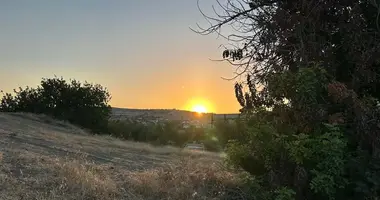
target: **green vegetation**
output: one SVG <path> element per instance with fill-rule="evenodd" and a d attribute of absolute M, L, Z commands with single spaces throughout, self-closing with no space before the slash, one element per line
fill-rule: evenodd
<path fill-rule="evenodd" d="M 125 139 L 130 140 L 142 142 L 150 142 L 154 144 L 160 145 L 164 145 L 173 144 L 179 146 L 181 146 L 187 142 L 192 141 L 202 141 L 205 135 L 204 132 L 204 128 L 197 128 L 193 126 L 184 129 L 179 121 L 170 121 L 158 123 L 143 123 L 136 120 L 117 120 L 109 122 L 109 133 L 114 136 Z"/>
<path fill-rule="evenodd" d="M 155 145 L 170 145 L 182 147 L 187 143 L 192 142 L 203 143 L 207 151 L 217 152 L 221 151 L 225 145 L 219 141 L 219 136 L 226 135 L 229 133 L 233 134 L 235 132 L 230 132 L 236 126 L 230 125 L 231 129 L 224 129 L 225 123 L 217 123 L 214 128 L 198 127 L 192 126 L 184 127 L 180 121 L 170 121 L 159 123 L 143 123 L 131 120 L 111 120 L 108 129 L 110 135 L 120 138 L 140 142 L 146 142 Z"/>
<path fill-rule="evenodd" d="M 380 190 L 379 157 L 379 127 L 380 111 L 379 107 L 380 65 L 380 22 L 379 18 L 380 2 L 371 0 L 327 1 L 304 0 L 298 1 L 264 0 L 232 0 L 219 3 L 222 11 L 213 16 L 205 16 L 211 24 L 208 28 L 196 30 L 199 34 L 223 33 L 222 28 L 232 24 L 234 32 L 224 37 L 229 39 L 232 49 L 227 48 L 222 54 L 223 58 L 237 67 L 238 76 L 247 76 L 246 82 L 236 83 L 235 92 L 238 101 L 242 107 L 241 111 L 245 116 L 245 122 L 239 125 L 239 137 L 232 139 L 226 137 L 227 147 L 228 163 L 247 172 L 246 183 L 252 190 L 252 199 L 378 199 Z"/>
<path fill-rule="evenodd" d="M 62 120 L 66 120 L 72 123 L 91 130 L 96 133 L 100 133 L 106 131 L 108 122 L 111 112 L 111 108 L 108 104 L 110 99 L 110 95 L 107 90 L 100 85 L 96 84 L 84 83 L 74 80 L 67 81 L 62 78 L 53 77 L 55 78 L 43 78 L 40 85 L 36 88 L 27 87 L 24 89 L 20 87 L 18 90 L 14 89 L 14 94 L 8 93 L 3 94 L 0 105 L 0 111 L 5 112 L 28 112 L 40 114 L 45 114 Z"/>

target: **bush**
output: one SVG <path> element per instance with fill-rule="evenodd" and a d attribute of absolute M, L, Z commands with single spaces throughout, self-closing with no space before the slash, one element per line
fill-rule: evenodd
<path fill-rule="evenodd" d="M 214 129 L 207 129 L 207 128 L 191 126 L 186 128 L 182 127 L 180 121 L 171 121 L 156 123 L 143 123 L 136 120 L 110 120 L 108 127 L 108 133 L 116 137 L 125 139 L 130 140 L 142 142 L 147 142 L 156 145 L 172 145 L 176 146 L 181 147 L 186 143 L 194 141 L 202 143 L 205 145 L 206 150 L 211 151 L 217 152 L 222 150 L 222 146 L 219 141 L 215 136 Z"/>
<path fill-rule="evenodd" d="M 229 165 L 235 167 L 242 168 L 257 180 L 260 180 L 260 190 L 266 191 L 270 191 L 274 194 L 283 187 L 306 199 L 333 199 L 342 194 L 347 187 L 349 182 L 347 176 L 348 151 L 347 140 L 342 133 L 337 127 L 326 124 L 324 131 L 311 134 L 284 134 L 278 131 L 269 123 L 257 122 L 257 124 L 250 127 L 250 130 L 245 133 L 247 140 L 243 141 L 231 140 L 227 146 L 227 160 Z"/>
<path fill-rule="evenodd" d="M 41 113 L 49 115 L 62 120 L 66 120 L 70 122 L 92 130 L 96 133 L 100 133 L 106 131 L 108 122 L 111 112 L 111 108 L 108 104 L 111 97 L 106 88 L 103 87 L 97 84 L 84 83 L 74 80 L 67 81 L 62 78 L 53 77 L 55 78 L 43 78 L 40 85 L 36 88 L 27 87 L 24 89 L 20 87 L 18 90 L 14 90 L 14 95 L 7 93 L 3 94 L 3 98 L 1 100 L 0 111 L 7 112 L 22 112 Z"/>
<path fill-rule="evenodd" d="M 208 139 L 204 139 L 206 140 L 202 140 L 201 143 L 203 143 L 206 150 L 212 152 L 218 152 L 222 151 L 222 147 L 218 141 L 216 140 Z"/>
<path fill-rule="evenodd" d="M 379 128 L 370 125 L 370 119 L 374 120 L 378 119 L 379 110 L 376 104 L 358 99 L 356 95 L 337 83 L 340 93 L 335 93 L 333 89 L 323 75 L 324 71 L 317 68 L 306 68 L 294 74 L 283 73 L 270 81 L 267 86 L 278 85 L 266 91 L 277 97 L 287 90 L 281 87 L 286 82 L 292 82 L 291 90 L 285 95 L 290 98 L 290 103 L 278 103 L 269 109 L 261 107 L 252 108 L 247 115 L 249 119 L 247 123 L 240 124 L 242 132 L 239 138 L 231 140 L 227 143 L 227 161 L 231 166 L 240 168 L 249 173 L 259 190 L 270 192 L 266 198 L 271 199 L 277 198 L 273 195 L 279 194 L 278 198 L 313 199 L 364 199 L 376 196 L 380 188 L 377 181 L 380 175 L 377 171 L 379 167 L 379 159 L 376 155 L 376 144 L 367 140 L 371 135 L 369 128 L 375 131 Z M 344 101 L 334 98 L 338 94 L 346 96 Z M 337 112 L 342 114 L 332 118 Z M 353 133 L 355 129 L 362 132 Z M 306 91 L 320 91 L 308 93 Z"/>

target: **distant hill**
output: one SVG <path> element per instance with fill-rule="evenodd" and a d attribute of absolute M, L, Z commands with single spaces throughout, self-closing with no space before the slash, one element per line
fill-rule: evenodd
<path fill-rule="evenodd" d="M 189 111 L 173 109 L 138 109 L 120 108 L 112 107 L 112 119 L 148 119 L 153 120 L 151 119 L 172 120 L 179 120 L 183 121 L 187 120 L 191 121 L 195 120 L 208 123 L 211 122 L 212 118 L 217 119 L 223 119 L 225 116 L 227 119 L 236 118 L 240 115 L 238 113 L 226 114 L 222 114 L 206 113 L 199 115 L 198 113 Z"/>

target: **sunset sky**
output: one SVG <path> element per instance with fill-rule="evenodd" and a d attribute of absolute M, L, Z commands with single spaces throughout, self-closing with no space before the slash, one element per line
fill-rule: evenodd
<path fill-rule="evenodd" d="M 43 77 L 62 76 L 66 79 L 72 78 L 101 84 L 107 87 L 112 95 L 111 105 L 115 107 L 140 108 L 164 108 L 189 109 L 199 103 L 206 108 L 208 112 L 225 113 L 238 112 L 239 106 L 234 95 L 233 86 L 234 82 L 222 80 L 221 77 L 232 77 L 233 68 L 226 63 L 212 61 L 208 59 L 220 59 L 222 50 L 219 45 L 225 41 L 217 39 L 216 35 L 202 36 L 191 31 L 189 27 L 196 27 L 196 22 L 207 25 L 197 8 L 197 0 L 133 0 L 63 0 L 59 1 L 47 0 L 5 0 L 0 2 L 0 89 L 9 92 L 20 86 L 36 86 Z M 211 4 L 215 1 L 207 0 L 200 0 L 201 6 L 207 12 L 212 12 Z"/>

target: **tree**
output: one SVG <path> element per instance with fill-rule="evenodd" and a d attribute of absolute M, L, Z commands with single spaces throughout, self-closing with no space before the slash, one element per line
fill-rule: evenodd
<path fill-rule="evenodd" d="M 111 112 L 111 108 L 108 104 L 111 97 L 106 88 L 105 88 L 98 84 L 91 84 L 87 82 L 83 83 L 75 80 L 71 80 L 68 82 L 62 78 L 53 77 L 55 78 L 43 78 L 40 85 L 36 88 L 27 87 L 24 89 L 20 87 L 18 90 L 14 90 L 14 96 L 10 93 L 3 94 L 3 97 L 1 101 L 0 110 L 7 112 L 22 112 L 41 113 L 49 115 L 59 119 L 66 120 L 70 122 L 92 130 L 97 133 L 106 131 Z"/>
<path fill-rule="evenodd" d="M 276 192 L 286 188 L 295 192 L 294 199 L 316 199 L 320 198 L 341 199 L 353 199 L 378 198 L 378 182 L 368 178 L 368 173 L 380 178 L 376 171 L 379 162 L 380 134 L 379 122 L 380 118 L 379 104 L 380 68 L 380 2 L 372 0 L 336 0 L 332 1 L 312 0 L 287 1 L 281 0 L 227 0 L 216 2 L 220 6 L 214 10 L 216 16 L 209 16 L 202 12 L 211 25 L 205 28 L 200 27 L 196 32 L 204 35 L 215 33 L 228 40 L 231 46 L 222 51 L 222 59 L 236 67 L 236 75 L 232 79 L 242 75 L 247 77 L 245 82 L 236 83 L 235 90 L 236 98 L 242 107 L 241 112 L 254 119 L 253 123 L 246 126 L 245 141 L 231 141 L 229 147 L 229 158 L 231 162 L 243 168 L 258 180 L 265 189 L 280 197 Z M 233 33 L 224 36 L 221 28 L 232 25 Z M 330 146 L 320 146 L 328 141 L 335 148 L 325 151 Z M 342 180 L 342 185 L 335 184 Z M 359 165 L 352 163 L 364 163 Z"/>

